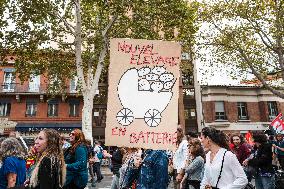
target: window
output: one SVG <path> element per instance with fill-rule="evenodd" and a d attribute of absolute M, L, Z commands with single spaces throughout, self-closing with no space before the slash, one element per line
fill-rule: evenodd
<path fill-rule="evenodd" d="M 37 103 L 35 102 L 27 101 L 26 106 L 26 116 L 27 116 L 31 117 L 36 116 L 37 108 Z"/>
<path fill-rule="evenodd" d="M 184 109 L 184 119 L 187 120 L 189 119 L 189 110 L 188 109 Z"/>
<path fill-rule="evenodd" d="M 187 108 L 185 109 L 184 110 L 184 114 L 185 120 L 188 120 L 191 119 L 189 120 L 196 119 L 196 112 L 194 108 Z"/>
<path fill-rule="evenodd" d="M 49 100 L 48 103 L 48 117 L 57 117 L 58 115 L 58 101 L 56 100 Z"/>
<path fill-rule="evenodd" d="M 237 103 L 238 113 L 238 119 L 241 120 L 248 120 L 247 108 L 247 104 L 244 102 L 239 102 Z"/>
<path fill-rule="evenodd" d="M 15 85 L 15 80 L 13 72 L 7 71 L 5 71 L 4 74 L 4 80 L 3 87 L 3 91 L 14 91 Z"/>
<path fill-rule="evenodd" d="M 77 93 L 77 89 L 78 77 L 75 76 L 70 82 L 70 93 Z"/>
<path fill-rule="evenodd" d="M 3 117 L 11 115 L 10 114 L 11 107 L 11 103 L 5 102 L 0 102 L 0 116 Z"/>
<path fill-rule="evenodd" d="M 226 117 L 224 106 L 224 102 L 220 101 L 216 102 L 215 103 L 215 120 L 224 120 L 228 119 Z"/>
<path fill-rule="evenodd" d="M 106 107 L 95 107 L 94 110 L 94 121 L 97 127 L 105 127 L 106 125 Z"/>
<path fill-rule="evenodd" d="M 40 84 L 40 75 L 33 75 L 33 73 L 30 77 L 29 84 L 29 92 L 39 92 Z"/>
<path fill-rule="evenodd" d="M 277 104 L 275 101 L 270 101 L 272 102 L 267 102 L 268 104 L 268 108 L 269 120 L 272 120 L 278 115 Z"/>
<path fill-rule="evenodd" d="M 79 117 L 79 104 L 80 104 L 79 100 L 70 100 L 69 103 L 69 116 L 72 117 Z"/>

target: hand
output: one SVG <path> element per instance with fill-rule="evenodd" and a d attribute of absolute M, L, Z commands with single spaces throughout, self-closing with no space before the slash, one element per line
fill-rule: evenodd
<path fill-rule="evenodd" d="M 142 163 L 142 158 L 138 156 L 135 156 L 134 159 L 134 166 L 138 168 L 138 166 L 139 168 Z"/>
<path fill-rule="evenodd" d="M 30 182 L 30 180 L 28 179 L 24 182 L 24 186 L 27 187 L 28 187 L 28 186 Z"/>
<path fill-rule="evenodd" d="M 271 146 L 276 148 L 277 146 L 275 144 L 271 144 L 273 145 Z"/>
<path fill-rule="evenodd" d="M 247 166 L 248 164 L 248 160 L 244 160 L 242 164 L 244 165 L 242 166 Z"/>
<path fill-rule="evenodd" d="M 177 183 L 178 182 L 181 182 L 183 178 L 183 175 L 179 173 L 176 178 Z"/>
<path fill-rule="evenodd" d="M 105 150 L 103 152 L 103 156 L 109 158 L 111 158 L 113 156 L 110 154 Z"/>
<path fill-rule="evenodd" d="M 213 188 L 209 185 L 207 185 L 206 184 L 205 189 L 211 189 Z"/>

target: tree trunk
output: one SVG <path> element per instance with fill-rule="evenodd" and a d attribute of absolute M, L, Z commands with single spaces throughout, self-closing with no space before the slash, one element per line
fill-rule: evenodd
<path fill-rule="evenodd" d="M 84 134 L 86 139 L 91 140 L 92 144 L 93 143 L 92 130 L 92 121 L 93 115 L 92 111 L 93 109 L 93 105 L 94 95 L 90 94 L 85 94 L 83 95 L 84 103 L 82 113 L 82 130 Z"/>

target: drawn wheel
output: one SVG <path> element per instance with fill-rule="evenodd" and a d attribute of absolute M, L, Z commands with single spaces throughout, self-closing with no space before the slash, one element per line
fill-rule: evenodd
<path fill-rule="evenodd" d="M 124 108 L 120 110 L 117 114 L 116 118 L 119 124 L 120 124 L 124 126 L 128 126 L 129 125 L 133 122 L 134 118 L 133 113 L 130 109 L 126 108 Z"/>
<path fill-rule="evenodd" d="M 158 110 L 154 109 L 150 109 L 145 113 L 144 120 L 147 125 L 151 127 L 155 127 L 159 125 L 161 121 L 161 114 Z"/>

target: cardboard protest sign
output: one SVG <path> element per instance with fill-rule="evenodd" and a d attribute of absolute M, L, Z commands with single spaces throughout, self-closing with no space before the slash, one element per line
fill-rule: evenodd
<path fill-rule="evenodd" d="M 179 44 L 174 42 L 151 40 L 123 39 L 112 39 L 110 42 L 110 55 L 108 99 L 106 129 L 106 145 L 113 146 L 138 147 L 148 149 L 174 149 L 176 141 L 176 131 L 178 123 L 178 96 L 179 72 L 181 48 Z"/>

